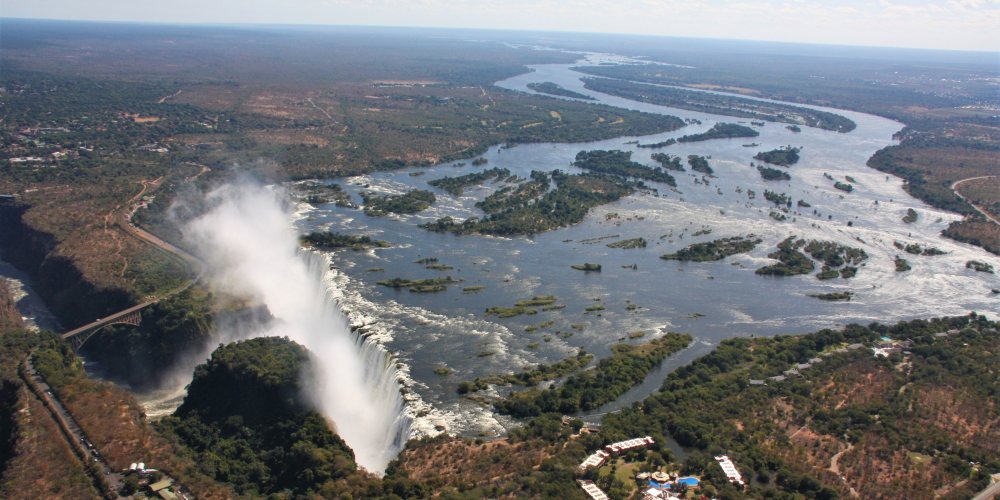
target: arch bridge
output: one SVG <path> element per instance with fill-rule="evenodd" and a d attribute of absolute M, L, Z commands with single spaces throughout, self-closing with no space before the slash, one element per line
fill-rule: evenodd
<path fill-rule="evenodd" d="M 138 326 L 141 322 L 141 310 L 155 303 L 155 301 L 149 301 L 118 312 L 103 318 L 99 318 L 93 322 L 65 333 L 60 336 L 71 343 L 74 352 L 78 351 L 86 341 L 103 328 L 111 325 L 120 324 L 126 324 L 134 326 Z"/>

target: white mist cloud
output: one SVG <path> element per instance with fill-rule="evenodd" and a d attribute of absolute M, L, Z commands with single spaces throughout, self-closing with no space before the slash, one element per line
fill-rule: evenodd
<path fill-rule="evenodd" d="M 261 336 L 286 336 L 309 349 L 314 357 L 314 369 L 305 381 L 316 408 L 333 422 L 338 433 L 354 451 L 358 463 L 370 471 L 381 472 L 398 452 L 407 437 L 410 422 L 404 415 L 396 372 L 386 352 L 380 347 L 364 341 L 351 332 L 345 318 L 330 296 L 324 278 L 329 264 L 326 258 L 300 250 L 296 233 L 290 226 L 290 214 L 283 191 L 245 182 L 219 188 L 207 195 L 208 212 L 184 226 L 183 234 L 206 264 L 206 279 L 215 290 L 252 300 L 268 309 L 275 320 L 265 325 L 243 326 L 239 332 L 217 332 L 220 338 L 249 338 Z"/>

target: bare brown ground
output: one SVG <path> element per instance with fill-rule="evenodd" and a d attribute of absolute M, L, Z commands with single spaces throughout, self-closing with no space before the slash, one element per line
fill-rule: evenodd
<path fill-rule="evenodd" d="M 148 424 L 140 407 L 131 394 L 110 384 L 97 382 L 80 377 L 75 379 L 59 392 L 62 401 L 91 441 L 102 453 L 112 468 L 117 469 L 127 468 L 131 462 L 144 461 L 148 466 L 162 470 L 178 480 L 200 498 L 231 498 L 233 494 L 230 490 L 200 474 L 191 460 L 181 455 L 181 451 L 161 436 Z"/>
<path fill-rule="evenodd" d="M 0 486 L 0 497 L 10 499 L 93 499 L 100 498 L 78 457 L 71 451 L 50 415 L 38 400 L 22 387 L 19 391 L 19 402 L 22 406 L 15 417 L 19 431 L 16 453 L 4 474 Z"/>
<path fill-rule="evenodd" d="M 467 484 L 484 485 L 516 477 L 530 471 L 553 453 L 552 448 L 544 448 L 531 443 L 523 443 L 512 444 L 506 439 L 495 440 L 478 445 L 468 441 L 455 438 L 446 438 L 432 446 L 421 446 L 414 450 L 405 450 L 400 457 L 401 466 L 408 471 L 410 478 L 419 481 L 428 481 L 432 484 L 442 480 L 446 484 Z"/>

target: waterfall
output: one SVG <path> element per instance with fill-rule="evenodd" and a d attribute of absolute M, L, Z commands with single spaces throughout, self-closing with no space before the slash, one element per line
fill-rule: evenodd
<path fill-rule="evenodd" d="M 380 474 L 401 449 L 409 434 L 410 420 L 405 414 L 397 371 L 390 355 L 383 347 L 352 332 L 345 316 L 328 289 L 329 257 L 300 249 L 296 232 L 289 226 L 290 214 L 283 191 L 248 183 L 219 187 L 207 195 L 208 211 L 184 225 L 183 235 L 207 265 L 206 278 L 213 289 L 265 306 L 274 319 L 266 324 L 239 327 L 239 331 L 221 332 L 219 338 L 241 339 L 265 336 L 284 336 L 306 347 L 315 359 L 311 371 L 303 375 L 303 385 L 314 406 L 333 423 L 336 431 L 354 451 L 358 465 Z"/>

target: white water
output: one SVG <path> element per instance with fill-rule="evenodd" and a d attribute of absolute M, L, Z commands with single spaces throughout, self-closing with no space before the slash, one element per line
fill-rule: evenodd
<path fill-rule="evenodd" d="M 267 307 L 274 321 L 227 326 L 215 334 L 217 338 L 230 340 L 269 336 L 284 336 L 306 347 L 317 360 L 304 382 L 316 408 L 333 422 L 338 433 L 354 451 L 358 464 L 372 472 L 381 473 L 408 439 L 410 420 L 404 413 L 397 372 L 388 353 L 380 346 L 353 333 L 339 307 L 327 289 L 329 261 L 326 257 L 300 250 L 296 234 L 287 222 L 292 218 L 281 191 L 246 183 L 222 187 L 206 195 L 211 210 L 184 226 L 184 235 L 207 265 L 206 277 L 214 290 Z"/>

